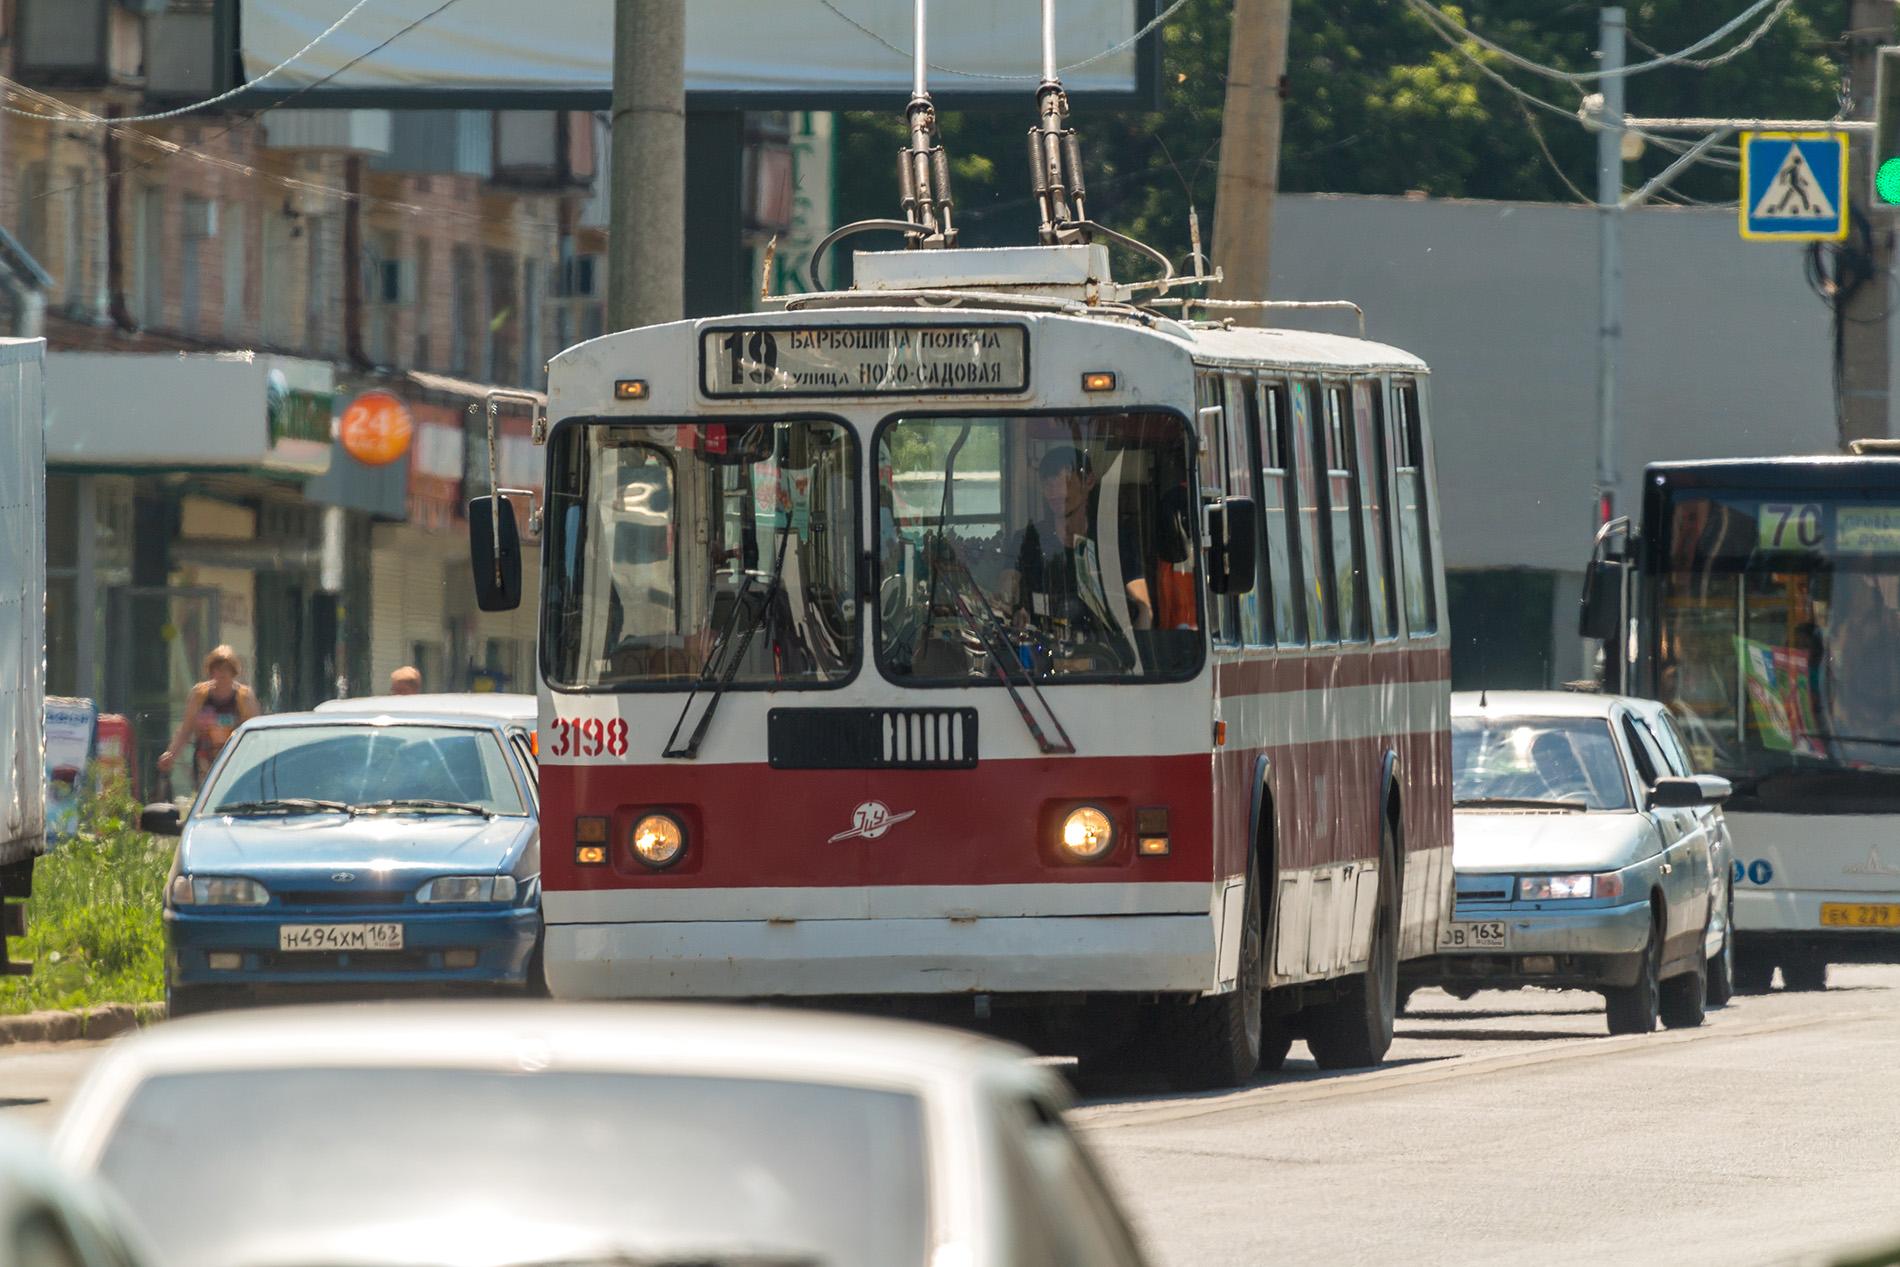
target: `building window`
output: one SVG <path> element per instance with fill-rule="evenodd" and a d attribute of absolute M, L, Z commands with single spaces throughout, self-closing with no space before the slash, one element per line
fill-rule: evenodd
<path fill-rule="evenodd" d="M 521 301 L 522 307 L 522 351 L 519 383 L 532 388 L 540 380 L 543 359 L 541 340 L 540 315 L 545 299 L 542 282 L 542 267 L 538 261 L 525 260 L 522 267 Z"/>
<path fill-rule="evenodd" d="M 137 303 L 136 313 L 140 326 L 157 329 L 163 325 L 165 217 L 164 197 L 161 189 L 150 188 L 140 191 L 135 238 Z"/>
<path fill-rule="evenodd" d="M 264 217 L 262 251 L 260 262 L 262 305 L 263 342 L 268 346 L 289 349 L 295 342 L 295 313 L 292 253 L 300 230 L 296 218 L 284 212 L 271 211 Z"/>
<path fill-rule="evenodd" d="M 215 212 L 212 204 L 201 198 L 187 196 L 181 202 L 182 230 L 179 236 L 180 283 L 179 288 L 179 328 L 185 332 L 198 332 L 203 324 L 202 289 L 205 239 L 215 233 Z"/>
<path fill-rule="evenodd" d="M 489 315 L 481 371 L 482 379 L 493 382 L 512 375 L 518 363 L 520 322 L 517 261 L 507 253 L 490 251 L 486 254 L 483 263 L 485 310 Z"/>
<path fill-rule="evenodd" d="M 451 327 L 450 370 L 466 375 L 473 370 L 476 334 L 481 300 L 473 250 L 466 246 L 458 245 L 453 248 L 451 259 Z"/>
<path fill-rule="evenodd" d="M 223 271 L 222 280 L 223 302 L 222 325 L 224 337 L 231 342 L 243 341 L 246 322 L 245 305 L 245 287 L 248 244 L 247 235 L 248 224 L 243 203 L 225 204 L 221 233 L 223 241 Z"/>
<path fill-rule="evenodd" d="M 431 297 L 434 279 L 432 273 L 433 251 L 429 238 L 416 238 L 415 289 L 412 309 L 414 320 L 414 343 L 413 364 L 420 368 L 429 368 L 433 363 L 431 357 Z"/>

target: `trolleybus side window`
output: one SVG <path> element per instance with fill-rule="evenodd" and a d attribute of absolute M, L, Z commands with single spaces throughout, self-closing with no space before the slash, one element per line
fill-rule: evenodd
<path fill-rule="evenodd" d="M 1407 628 L 1413 637 L 1436 633 L 1437 621 L 1427 497 L 1426 456 L 1417 384 L 1408 380 L 1394 383 L 1393 439 L 1396 456 L 1398 511 Z"/>
<path fill-rule="evenodd" d="M 1197 429 L 1199 436 L 1199 464 L 1200 486 L 1204 496 L 1228 491 L 1223 466 L 1229 429 L 1221 375 L 1211 371 L 1198 373 L 1196 380 Z M 1216 644 L 1233 645 L 1238 643 L 1238 604 L 1236 595 L 1217 595 L 1210 593 L 1208 599 L 1210 630 Z"/>
<path fill-rule="evenodd" d="M 1144 412 L 1064 416 L 896 416 L 879 425 L 875 440 L 880 502 L 890 497 L 897 509 L 891 538 L 881 543 L 876 642 L 880 670 L 893 680 L 908 686 L 997 685 L 1002 674 L 1049 680 L 1180 679 L 1197 673 L 1203 656 L 1190 434 L 1180 415 Z"/>
<path fill-rule="evenodd" d="M 1257 428 L 1256 409 L 1251 379 L 1232 374 L 1225 376 L 1224 430 L 1227 448 L 1225 454 L 1224 491 L 1230 495 L 1258 499 L 1258 462 L 1255 457 Z M 1263 593 L 1273 582 L 1273 576 L 1260 576 L 1246 593 L 1228 596 L 1238 615 L 1237 629 L 1229 629 L 1230 639 L 1237 632 L 1239 642 L 1251 646 L 1269 645 L 1272 640 L 1264 625 Z"/>
<path fill-rule="evenodd" d="M 1319 433 L 1317 419 L 1324 415 L 1317 402 L 1318 384 L 1310 382 L 1294 382 L 1290 392 L 1292 408 L 1290 433 L 1293 441 L 1299 510 L 1297 536 L 1299 543 L 1308 635 L 1312 643 L 1334 642 L 1338 637 L 1332 593 L 1333 581 L 1329 543 L 1316 474 L 1324 461 L 1323 450 L 1318 452 Z"/>
<path fill-rule="evenodd" d="M 1383 385 L 1379 379 L 1359 379 L 1352 386 L 1353 411 L 1357 446 L 1359 484 L 1366 538 L 1367 585 L 1375 637 L 1381 641 L 1394 637 L 1398 630 L 1397 603 L 1388 501 L 1390 463 L 1385 439 L 1386 421 L 1383 405 Z"/>
<path fill-rule="evenodd" d="M 1330 545 L 1335 581 L 1335 596 L 1338 607 L 1337 626 L 1343 639 L 1362 643 L 1367 637 L 1367 621 L 1362 582 L 1365 575 L 1363 528 L 1353 425 L 1346 384 L 1328 384 L 1324 387 L 1323 446 L 1316 445 L 1316 454 L 1324 454 L 1326 473 L 1324 492 L 1330 526 Z"/>
<path fill-rule="evenodd" d="M 826 420 L 643 424 L 586 421 L 557 428 L 550 456 L 543 650 L 545 676 L 561 689 L 686 689 L 705 675 L 740 689 L 840 684 L 857 669 L 859 636 L 855 606 L 858 506 L 856 439 L 842 423 Z"/>
<path fill-rule="evenodd" d="M 1257 423 L 1261 478 L 1259 494 L 1260 517 L 1265 538 L 1262 569 L 1268 579 L 1268 598 L 1272 639 L 1279 646 L 1295 646 L 1305 643 L 1301 601 L 1302 583 L 1297 567 L 1292 479 L 1293 464 L 1287 386 L 1282 382 L 1261 382 L 1250 402 Z"/>

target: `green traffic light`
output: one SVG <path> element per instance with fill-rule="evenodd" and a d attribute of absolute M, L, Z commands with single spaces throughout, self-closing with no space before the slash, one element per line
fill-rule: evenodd
<path fill-rule="evenodd" d="M 1890 204 L 1900 204 L 1900 158 L 1889 158 L 1881 163 L 1876 172 L 1875 184 L 1876 194 L 1882 202 Z"/>

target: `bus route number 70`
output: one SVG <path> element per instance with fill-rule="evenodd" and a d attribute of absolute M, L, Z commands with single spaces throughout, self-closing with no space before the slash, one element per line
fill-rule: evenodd
<path fill-rule="evenodd" d="M 1822 509 L 1819 504 L 1761 503 L 1758 519 L 1760 548 L 1773 550 L 1812 549 L 1819 546 L 1823 540 Z"/>

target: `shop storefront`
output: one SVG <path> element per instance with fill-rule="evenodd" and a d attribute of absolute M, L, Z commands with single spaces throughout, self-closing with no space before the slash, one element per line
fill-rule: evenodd
<path fill-rule="evenodd" d="M 180 355 L 54 352 L 47 356 L 49 546 L 56 560 L 49 603 L 48 675 L 62 690 L 98 700 L 103 711 L 126 714 L 134 727 L 140 783 L 158 789 L 156 760 L 180 721 L 182 706 L 208 652 L 221 643 L 232 646 L 266 709 L 303 708 L 334 692 L 342 569 L 325 573 L 325 507 L 306 498 L 305 484 L 330 472 L 335 373 L 326 363 L 244 354 Z"/>

